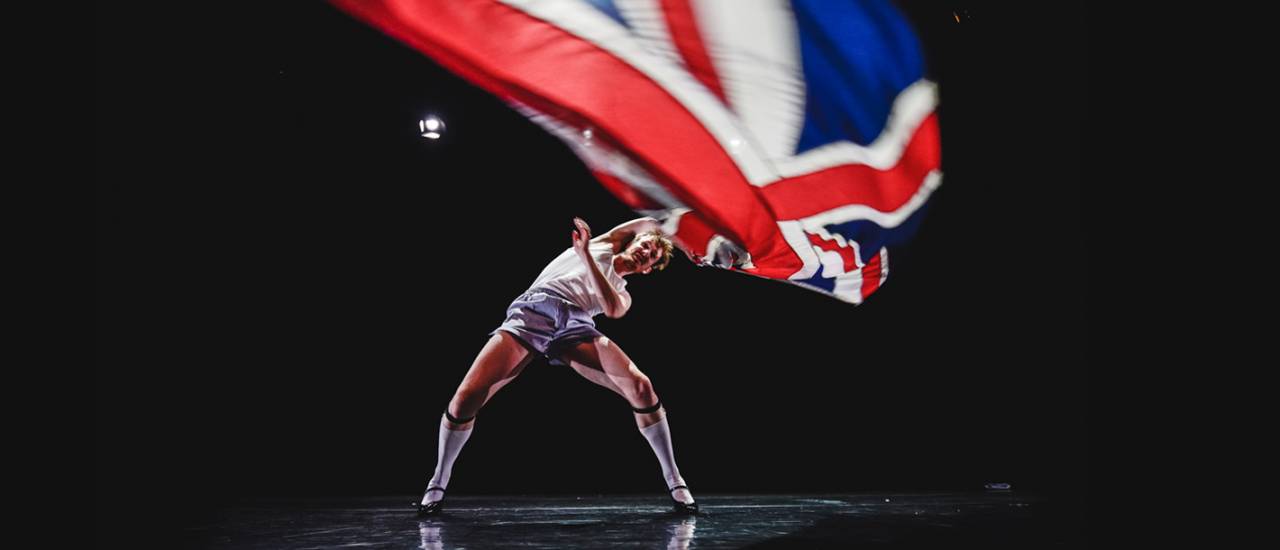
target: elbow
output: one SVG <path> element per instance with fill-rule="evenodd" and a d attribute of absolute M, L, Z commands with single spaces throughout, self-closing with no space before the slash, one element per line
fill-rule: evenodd
<path fill-rule="evenodd" d="M 615 319 L 623 317 L 627 313 L 629 309 L 629 304 L 623 304 L 610 310 L 605 311 L 604 314 L 609 318 Z"/>

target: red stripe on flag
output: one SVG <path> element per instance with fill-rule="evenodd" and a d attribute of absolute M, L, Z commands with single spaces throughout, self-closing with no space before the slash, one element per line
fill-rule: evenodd
<path fill-rule="evenodd" d="M 872 257 L 862 269 L 862 276 L 861 295 L 864 300 L 877 290 L 880 285 L 882 275 L 881 254 L 878 253 Z"/>
<path fill-rule="evenodd" d="M 334 0 L 336 5 L 424 53 L 456 73 L 500 97 L 519 101 L 569 124 L 595 128 L 596 138 L 614 143 L 686 205 L 703 214 L 703 219 L 718 232 L 746 247 L 757 263 L 772 273 L 797 271 L 803 264 L 783 238 L 772 213 L 713 136 L 674 97 L 647 76 L 611 54 L 551 24 L 509 6 L 491 1 L 433 0 Z"/>
<path fill-rule="evenodd" d="M 843 266 L 845 273 L 850 272 L 857 268 L 857 264 L 852 247 L 839 245 L 834 239 L 830 240 L 825 240 L 818 235 L 811 233 L 806 233 L 810 243 L 819 247 L 825 251 L 834 251 L 840 254 L 844 261 Z"/>
<path fill-rule="evenodd" d="M 725 105 L 729 105 L 717 72 L 701 38 L 696 18 L 689 0 L 661 0 L 660 4 L 665 17 L 669 33 L 689 72 L 720 99 Z"/>
<path fill-rule="evenodd" d="M 762 195 L 779 220 L 800 219 L 850 204 L 863 204 L 884 212 L 896 211 L 916 194 L 928 173 L 940 166 L 940 143 L 936 113 L 927 117 L 917 129 L 899 161 L 894 167 L 884 171 L 862 164 L 841 165 L 817 172 L 779 181 L 760 189 Z"/>

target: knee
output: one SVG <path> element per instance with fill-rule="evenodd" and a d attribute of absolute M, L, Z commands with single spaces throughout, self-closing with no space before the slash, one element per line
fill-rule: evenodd
<path fill-rule="evenodd" d="M 470 409 L 474 407 L 478 409 L 484 402 L 487 398 L 490 389 L 486 387 L 470 386 L 462 386 L 456 391 L 452 403 L 457 407 Z M 470 411 L 463 411 L 459 410 L 458 413 L 465 414 Z"/>
<path fill-rule="evenodd" d="M 631 380 L 628 388 L 631 400 L 634 404 L 643 405 L 647 405 L 657 402 L 657 397 L 654 388 L 649 378 L 642 374 L 640 374 Z"/>

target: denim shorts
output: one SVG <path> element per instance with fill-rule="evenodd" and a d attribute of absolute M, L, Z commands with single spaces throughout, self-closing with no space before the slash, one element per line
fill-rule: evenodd
<path fill-rule="evenodd" d="M 531 290 L 520 296 L 508 307 L 506 320 L 489 335 L 504 331 L 516 336 L 527 347 L 546 356 L 552 365 L 567 365 L 557 355 L 573 345 L 603 335 L 596 328 L 592 317 L 575 303 L 543 290 Z"/>

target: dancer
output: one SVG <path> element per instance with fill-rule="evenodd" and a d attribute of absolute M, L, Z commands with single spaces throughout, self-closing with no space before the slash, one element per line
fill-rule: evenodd
<path fill-rule="evenodd" d="M 614 319 L 624 316 L 632 303 L 625 277 L 663 270 L 670 260 L 674 244 L 661 232 L 659 222 L 651 217 L 628 221 L 593 239 L 590 228 L 583 220 L 575 218 L 571 247 L 559 255 L 543 270 L 532 285 L 508 307 L 506 321 L 494 330 L 457 389 L 442 418 L 439 432 L 438 463 L 424 495 L 415 506 L 419 515 L 431 515 L 440 512 L 454 462 L 475 427 L 475 415 L 496 392 L 516 377 L 536 355 L 545 355 L 552 364 L 567 365 L 592 382 L 619 393 L 632 407 L 639 430 L 649 443 L 658 459 L 676 512 L 696 514 L 699 508 L 676 466 L 666 414 L 650 380 L 614 342 L 597 330 L 592 317 L 602 314 Z"/>

